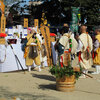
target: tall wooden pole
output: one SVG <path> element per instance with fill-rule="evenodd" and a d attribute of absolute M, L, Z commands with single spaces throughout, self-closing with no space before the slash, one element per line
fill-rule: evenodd
<path fill-rule="evenodd" d="M 3 15 L 5 14 L 2 14 L 1 19 L 1 32 L 0 30 L 1 33 L 5 33 L 6 20 L 5 16 Z"/>
<path fill-rule="evenodd" d="M 4 2 L 4 0 L 0 0 L 0 7 L 2 15 L 1 18 L 0 29 L 1 27 L 0 33 L 5 33 L 6 20 L 5 16 L 4 15 L 5 6 L 3 2 Z"/>

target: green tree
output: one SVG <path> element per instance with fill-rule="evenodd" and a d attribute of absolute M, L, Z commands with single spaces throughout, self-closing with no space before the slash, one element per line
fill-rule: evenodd
<path fill-rule="evenodd" d="M 81 22 L 84 23 L 86 19 L 86 24 L 89 25 L 99 25 L 100 19 L 100 1 L 98 0 L 61 0 L 61 1 L 64 6 L 64 8 L 69 9 L 70 9 L 71 6 L 78 7 L 82 8 L 81 9 L 81 15 L 82 19 Z"/>
<path fill-rule="evenodd" d="M 56 22 L 57 26 L 59 23 L 63 23 L 65 22 L 70 23 L 71 19 L 71 7 L 80 7 L 81 9 L 80 8 L 81 18 L 81 23 L 85 23 L 89 26 L 92 25 L 90 26 L 94 25 L 92 26 L 97 25 L 99 25 L 100 19 L 100 1 L 98 0 L 30 0 L 33 1 L 42 1 L 44 2 L 40 5 L 35 6 L 31 5 L 31 7 L 27 6 L 28 7 L 21 8 L 21 12 L 25 11 L 23 10 L 25 9 L 29 10 L 30 14 L 33 17 L 31 18 L 36 18 L 41 19 L 42 11 L 46 12 L 46 16 L 49 22 L 52 23 L 53 26 Z M 12 11 L 13 13 L 16 12 L 15 14 L 17 14 L 18 11 L 16 10 L 20 7 L 18 5 L 14 5 L 10 8 L 14 9 Z M 6 0 L 7 2 L 10 1 L 14 2 L 16 1 L 14 0 Z M 24 1 L 25 0 L 21 0 L 20 1 Z M 65 17 L 62 16 L 65 15 Z M 17 1 L 19 1 L 19 0 L 16 0 Z"/>

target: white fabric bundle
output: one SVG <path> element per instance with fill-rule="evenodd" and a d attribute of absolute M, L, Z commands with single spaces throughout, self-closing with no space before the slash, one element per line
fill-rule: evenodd
<path fill-rule="evenodd" d="M 3 63 L 5 61 L 6 57 L 6 49 L 5 45 L 0 45 L 0 63 Z"/>
<path fill-rule="evenodd" d="M 36 34 L 37 37 L 40 41 L 42 45 L 42 39 L 40 35 L 38 34 Z"/>

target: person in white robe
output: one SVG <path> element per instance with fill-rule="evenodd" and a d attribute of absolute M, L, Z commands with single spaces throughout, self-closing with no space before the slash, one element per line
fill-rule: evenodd
<path fill-rule="evenodd" d="M 78 56 L 79 56 L 79 63 L 82 68 L 83 68 L 83 72 L 86 73 L 89 71 L 87 70 L 91 68 L 93 63 L 92 58 L 91 52 L 93 48 L 92 37 L 91 39 L 90 35 L 86 32 L 87 28 L 84 24 L 82 27 L 81 25 L 80 32 L 81 30 L 81 35 L 79 37 L 79 42 L 77 50 L 77 52 L 80 52 Z M 85 75 L 82 76 L 85 78 Z"/>
<path fill-rule="evenodd" d="M 73 35 L 70 31 L 69 33 L 69 27 L 67 26 L 68 27 L 64 27 L 63 30 L 64 33 L 62 37 L 60 38 L 59 43 L 61 46 L 60 48 L 62 49 L 60 50 L 61 49 L 57 50 L 62 52 L 58 52 L 59 58 L 62 54 L 63 58 L 63 63 L 66 67 L 68 63 L 70 60 L 71 60 L 72 64 L 72 67 L 75 67 L 77 65 L 74 65 L 74 60 L 72 60 L 71 57 L 73 55 L 75 55 L 77 47 L 78 47 L 78 44 L 75 38 L 74 37 L 74 33 Z M 72 47 L 70 49 L 70 45 L 69 40 L 73 41 L 72 42 L 71 45 L 72 43 Z M 68 51 L 68 53 L 64 53 L 67 51 Z M 69 50 L 71 49 L 71 51 Z M 67 58 L 69 59 L 66 59 Z M 64 64 L 65 63 L 67 64 Z"/>

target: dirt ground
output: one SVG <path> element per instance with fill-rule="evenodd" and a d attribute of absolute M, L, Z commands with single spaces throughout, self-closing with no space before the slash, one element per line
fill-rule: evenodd
<path fill-rule="evenodd" d="M 25 75 L 23 72 L 18 72 L 4 73 L 0 73 L 0 100 L 96 100 L 100 100 L 100 81 L 98 81 L 94 79 L 88 78 L 84 79 L 80 79 L 76 82 L 75 87 L 75 91 L 73 92 L 64 92 L 56 91 L 56 85 L 55 78 L 48 72 L 49 68 L 45 68 L 40 72 L 34 71 L 30 72 L 30 73 L 26 71 Z M 91 75 L 94 77 L 100 79 L 100 75 Z M 17 98 L 18 99 L 15 99 L 13 98 Z"/>

